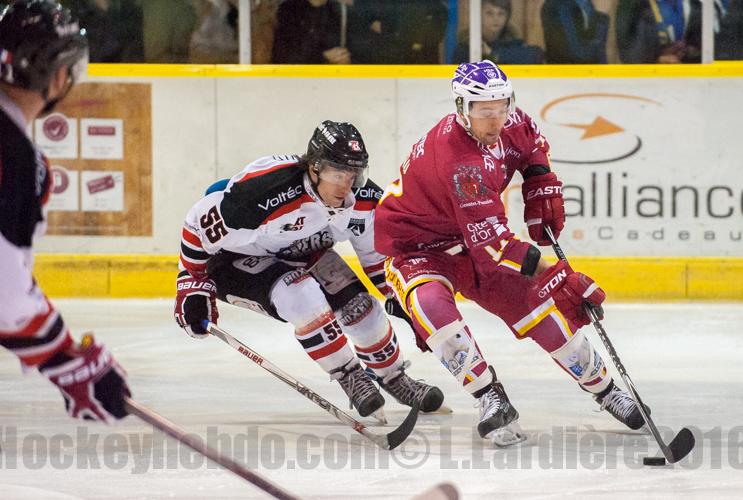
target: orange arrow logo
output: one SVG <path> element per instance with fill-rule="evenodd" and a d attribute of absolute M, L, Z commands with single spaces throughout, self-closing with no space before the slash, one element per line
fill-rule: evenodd
<path fill-rule="evenodd" d="M 591 124 L 563 124 L 563 125 L 574 128 L 584 129 L 583 135 L 581 136 L 581 140 L 622 132 L 625 130 L 623 128 L 607 120 L 600 116 L 597 116 Z"/>
<path fill-rule="evenodd" d="M 562 123 L 560 125 L 585 130 L 580 140 L 584 140 L 607 135 L 624 132 L 625 129 L 599 115 L 590 124 Z M 643 97 L 622 94 L 600 93 L 589 93 L 585 94 L 580 94 L 563 97 L 550 102 L 540 111 L 540 117 L 544 122 L 548 122 L 546 117 L 547 113 L 552 107 L 569 100 L 591 98 L 614 98 L 636 100 L 661 105 L 657 102 Z"/>

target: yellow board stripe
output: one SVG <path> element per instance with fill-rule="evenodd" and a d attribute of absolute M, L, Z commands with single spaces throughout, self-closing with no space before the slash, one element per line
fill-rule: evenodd
<path fill-rule="evenodd" d="M 688 300 L 743 301 L 743 257 L 601 257 L 575 256 L 570 259 L 573 268 L 591 276 L 607 293 L 609 304 L 624 301 L 669 301 Z M 177 255 L 129 254 L 37 254 L 35 261 L 35 275 L 45 292 L 51 297 L 174 297 L 178 259 Z M 382 297 L 376 289 L 366 278 L 356 257 L 345 257 L 347 261 L 374 296 Z"/>
<path fill-rule="evenodd" d="M 187 78 L 191 77 L 222 78 L 246 77 L 299 78 L 451 78 L 456 67 L 452 65 L 237 65 L 132 64 L 109 64 L 95 63 L 89 65 L 88 74 L 93 77 L 128 78 Z M 509 78 L 675 78 L 743 77 L 743 61 L 717 61 L 710 64 L 686 64 L 590 65 L 502 65 Z"/>

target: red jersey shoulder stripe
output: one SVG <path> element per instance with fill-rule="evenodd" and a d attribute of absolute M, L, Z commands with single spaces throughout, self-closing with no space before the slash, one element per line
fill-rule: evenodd
<path fill-rule="evenodd" d="M 292 166 L 296 166 L 297 162 L 292 162 L 288 163 L 285 163 L 277 165 L 267 169 L 247 173 L 236 182 L 238 183 L 256 177 L 285 168 Z"/>
<path fill-rule="evenodd" d="M 378 204 L 378 200 L 371 201 L 367 200 L 357 201 L 354 205 L 354 210 L 365 211 L 371 211 L 375 209 Z"/>
<path fill-rule="evenodd" d="M 270 214 L 262 221 L 261 225 L 265 224 L 270 221 L 278 218 L 286 214 L 298 209 L 302 204 L 307 203 L 314 203 L 314 199 L 309 195 L 307 193 L 303 193 L 301 197 L 289 203 L 282 206 Z"/>

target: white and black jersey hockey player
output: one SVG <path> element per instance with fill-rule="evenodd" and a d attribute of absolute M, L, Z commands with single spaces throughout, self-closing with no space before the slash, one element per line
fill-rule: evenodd
<path fill-rule="evenodd" d="M 110 422 L 125 417 L 124 397 L 129 395 L 125 372 L 104 347 L 88 335 L 78 344 L 74 342 L 61 316 L 39 287 L 32 274 L 32 240 L 43 233 L 46 225 L 46 205 L 53 184 L 47 160 L 26 135 L 30 121 L 52 110 L 57 102 L 64 98 L 77 79 L 87 59 L 87 40 L 68 10 L 51 0 L 28 0 L 13 3 L 0 14 L 0 270 L 3 278 L 0 284 L 0 344 L 18 356 L 24 369 L 36 368 L 60 389 L 68 412 L 72 417 Z"/>
<path fill-rule="evenodd" d="M 191 337 L 202 338 L 208 335 L 203 325 L 204 320 L 217 321 L 216 299 L 293 324 L 295 337 L 307 354 L 340 384 L 361 416 L 372 415 L 385 405 L 384 398 L 360 362 L 373 372 L 379 384 L 399 402 L 408 405 L 418 404 L 423 412 L 436 411 L 443 403 L 443 394 L 439 389 L 411 379 L 405 372 L 408 364 L 403 360 L 395 333 L 380 304 L 368 291 L 352 270 L 333 248 L 337 242 L 350 241 L 368 278 L 384 293 L 388 292 L 383 272 L 384 257 L 374 250 L 374 212 L 383 191 L 368 178 L 368 156 L 362 136 L 353 124 L 326 120 L 314 130 L 305 155 L 263 157 L 251 163 L 230 179 L 225 189 L 208 194 L 194 205 L 188 213 L 183 227 L 175 313 L 176 321 Z"/>

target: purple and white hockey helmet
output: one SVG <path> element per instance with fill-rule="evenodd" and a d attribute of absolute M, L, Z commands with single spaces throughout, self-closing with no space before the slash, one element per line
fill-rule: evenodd
<path fill-rule="evenodd" d="M 457 107 L 458 112 L 466 116 L 469 114 L 469 104 L 474 101 L 485 101 L 505 99 L 509 99 L 509 108 L 513 110 L 515 103 L 514 91 L 505 73 L 494 63 L 488 60 L 460 64 L 456 70 L 452 82 L 452 91 Z"/>

